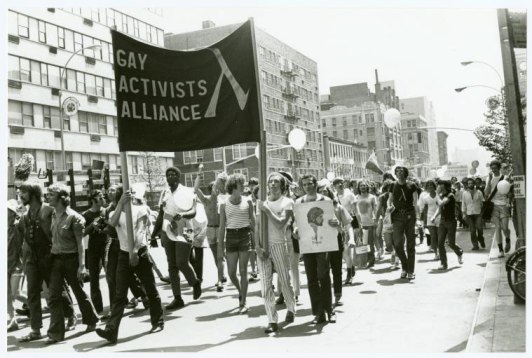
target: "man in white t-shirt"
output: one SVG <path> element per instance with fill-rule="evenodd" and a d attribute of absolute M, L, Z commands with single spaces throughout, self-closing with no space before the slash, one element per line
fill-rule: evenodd
<path fill-rule="evenodd" d="M 494 205 L 491 220 L 495 225 L 495 236 L 498 245 L 500 258 L 504 257 L 505 252 L 508 253 L 511 247 L 510 242 L 510 235 L 509 224 L 510 214 L 508 194 L 503 194 L 497 191 L 491 199 Z M 506 178 L 501 172 L 501 162 L 498 160 L 492 160 L 490 164 L 491 173 L 490 173 L 486 184 L 485 193 L 486 200 L 489 199 L 494 190 L 496 190 L 498 182 Z M 507 240 L 503 251 L 501 230 Z"/>
<path fill-rule="evenodd" d="M 284 176 L 278 173 L 273 173 L 268 177 L 269 197 L 265 202 L 258 201 L 258 208 L 266 213 L 268 217 L 268 237 L 263 239 L 263 241 L 268 240 L 269 246 L 269 250 L 267 253 L 263 250 L 264 242 L 262 244 L 258 234 L 255 238 L 255 246 L 262 276 L 261 289 L 266 311 L 269 319 L 269 324 L 265 331 L 266 333 L 270 333 L 278 331 L 278 326 L 277 322 L 278 318 L 275 303 L 275 297 L 272 285 L 273 267 L 274 265 L 281 285 L 281 291 L 286 302 L 288 312 L 284 321 L 291 324 L 294 320 L 295 312 L 295 296 L 291 286 L 289 273 L 290 267 L 285 234 L 289 219 L 292 217 L 294 204 L 293 200 L 281 194 L 287 189 L 288 184 Z"/>

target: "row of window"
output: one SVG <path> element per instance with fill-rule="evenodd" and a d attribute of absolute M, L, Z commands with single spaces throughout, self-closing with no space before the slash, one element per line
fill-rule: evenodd
<path fill-rule="evenodd" d="M 352 123 L 349 124 L 355 124 L 358 122 L 359 124 L 368 123 L 374 123 L 375 121 L 375 114 L 373 113 L 365 113 L 363 118 L 362 114 L 354 114 L 350 116 L 351 118 Z M 333 126 L 337 126 L 337 118 L 335 117 L 331 117 L 329 118 L 323 118 L 322 120 L 322 124 L 325 128 L 326 127 L 328 122 Z M 343 126 L 347 126 L 348 124 L 348 118 L 347 116 L 343 116 L 341 117 Z"/>
<path fill-rule="evenodd" d="M 287 93 L 294 94 L 300 97 L 304 100 L 311 101 L 318 103 L 318 95 L 317 93 L 300 86 L 294 84 L 287 81 L 283 81 L 283 79 L 275 75 L 261 69 L 261 80 L 268 85 L 272 87 L 279 88 L 285 85 L 283 90 Z"/>
<path fill-rule="evenodd" d="M 8 55 L 8 78 L 14 80 L 29 82 L 39 85 L 56 88 L 60 88 L 75 92 L 112 99 L 116 99 L 115 86 L 115 80 L 71 69 L 67 69 L 63 76 L 63 83 L 60 83 L 60 68 L 57 66 L 16 56 Z"/>
<path fill-rule="evenodd" d="M 164 34 L 163 30 L 157 28 L 147 23 L 120 12 L 111 8 L 62 8 L 62 10 L 79 15 L 83 17 L 110 27 L 115 26 L 117 30 L 128 34 L 146 41 L 160 46 L 164 46 Z"/>
<path fill-rule="evenodd" d="M 58 108 L 49 106 L 10 100 L 8 102 L 8 124 L 12 125 L 55 129 L 60 129 L 60 116 Z M 109 116 L 91 112 L 79 111 L 77 114 L 79 132 L 84 133 L 118 136 L 117 119 L 115 116 Z M 63 116 L 63 129 L 70 131 L 77 129 L 71 125 L 71 117 Z M 36 116 L 40 121 L 42 117 L 42 124 L 36 125 Z M 112 123 L 112 133 L 108 129 L 108 123 Z"/>
<path fill-rule="evenodd" d="M 263 59 L 272 63 L 280 65 L 283 71 L 291 71 L 296 74 L 308 80 L 312 80 L 313 82 L 317 82 L 316 74 L 294 63 L 290 60 L 278 54 L 273 51 L 262 46 L 259 46 L 259 56 Z"/>

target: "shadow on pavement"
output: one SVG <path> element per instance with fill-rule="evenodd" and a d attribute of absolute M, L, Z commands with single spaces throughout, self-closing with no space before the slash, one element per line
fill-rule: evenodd
<path fill-rule="evenodd" d="M 377 292 L 378 291 L 371 290 L 367 290 L 365 291 L 360 291 L 359 294 L 376 294 Z"/>
<path fill-rule="evenodd" d="M 231 309 L 217 313 L 209 315 L 202 316 L 198 316 L 196 317 L 196 321 L 202 322 L 207 321 L 213 321 L 217 319 L 225 318 L 229 316 L 239 316 L 238 307 L 236 307 Z"/>
<path fill-rule="evenodd" d="M 429 271 L 427 272 L 430 274 L 440 274 L 449 272 L 454 270 L 460 268 L 459 266 L 455 266 L 444 270 L 440 270 L 436 268 Z"/>
<path fill-rule="evenodd" d="M 433 258 L 434 259 L 422 259 L 415 261 L 418 263 L 424 263 L 433 262 L 437 262 L 440 260 L 437 260 Z"/>
<path fill-rule="evenodd" d="M 374 274 L 381 274 L 388 273 L 393 271 L 393 268 L 390 266 L 389 266 L 385 268 L 375 269 L 371 269 L 370 272 Z"/>
<path fill-rule="evenodd" d="M 409 284 L 412 282 L 406 279 L 398 278 L 394 280 L 378 280 L 376 281 L 379 285 L 384 286 L 391 286 L 397 284 Z"/>

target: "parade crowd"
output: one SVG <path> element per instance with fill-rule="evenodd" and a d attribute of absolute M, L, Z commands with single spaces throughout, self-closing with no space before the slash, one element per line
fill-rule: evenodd
<path fill-rule="evenodd" d="M 226 285 L 232 284 L 238 292 L 238 311 L 246 315 L 249 281 L 259 280 L 266 313 L 265 334 L 279 331 L 277 306 L 286 303 L 285 321 L 289 324 L 298 318 L 296 307 L 301 291 L 300 262 L 303 261 L 314 324 L 336 321 L 335 307 L 342 305 L 342 288 L 351 284 L 357 269 L 371 269 L 377 261 L 388 260 L 400 279 L 415 281 L 415 248 L 424 242 L 434 254 L 434 270 L 447 270 L 455 262 L 460 265 L 467 261 L 467 252 L 486 248 L 483 231 L 488 220 L 493 224 L 500 258 L 511 250 L 509 224 L 514 206 L 508 168 L 495 159 L 490 164 L 490 176 L 445 180 L 436 178 L 422 182 L 410 176 L 407 167 L 396 166 L 393 173 L 385 173 L 381 182 L 343 178 L 319 179 L 312 175 L 302 175 L 297 182 L 288 172 L 272 172 L 267 177 L 267 200 L 260 201 L 258 180 L 252 178 L 247 182 L 242 174 L 221 174 L 203 190 L 198 176 L 192 189 L 181 184 L 181 171 L 173 166 L 166 169 L 167 187 L 161 194 L 156 211 L 146 205 L 143 191 L 134 186 L 125 192 L 121 185 L 111 185 L 106 192 L 95 190 L 90 193 L 90 208 L 81 214 L 70 208 L 70 189 L 62 184 L 49 185 L 45 199 L 40 182 L 25 181 L 18 188 L 18 200 L 8 201 L 8 331 L 18 331 L 20 315 L 29 316 L 31 331 L 18 339 L 22 343 L 46 338 L 47 345 L 65 340 L 65 332 L 76 328 L 78 318 L 72 296 L 76 299 L 87 332 L 94 332 L 111 343 L 117 342 L 121 320 L 126 309 L 142 304 L 150 312 L 151 334 L 163 330 L 165 312 L 186 306 L 181 294 L 181 273 L 192 290 L 195 301 L 202 296 L 204 241 L 208 242 L 217 270 L 216 292 L 223 292 Z M 306 202 L 332 201 L 335 218 L 323 224 L 323 211 L 308 211 L 308 222 L 335 227 L 336 251 L 300 253 L 302 237 L 293 211 Z M 161 273 L 149 250 L 160 245 L 164 248 L 168 266 L 168 276 Z M 171 285 L 173 300 L 163 306 L 154 277 Z M 471 247 L 460 247 L 456 242 L 456 235 L 459 228 L 470 231 Z M 44 337 L 42 298 L 46 300 L 51 322 Z M 103 268 L 110 297 L 102 297 L 99 276 Z M 126 210 L 130 204 L 133 224 L 133 235 L 127 233 Z M 261 229 L 259 217 L 263 212 L 267 217 L 267 227 Z M 446 245 L 452 250 L 457 259 L 448 258 Z M 14 309 L 17 301 L 24 303 L 21 307 Z M 84 244 L 84 236 L 88 236 L 88 246 Z M 96 328 L 99 320 L 106 324 Z"/>

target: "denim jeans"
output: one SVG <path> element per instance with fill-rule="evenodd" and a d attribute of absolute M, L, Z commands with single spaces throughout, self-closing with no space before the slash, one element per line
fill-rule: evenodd
<path fill-rule="evenodd" d="M 397 213 L 395 211 L 392 215 L 393 231 L 393 244 L 397 257 L 401 260 L 402 269 L 408 273 L 414 273 L 415 265 L 415 240 L 416 236 L 415 229 L 416 219 L 414 211 L 406 213 Z M 405 236 L 406 238 L 406 246 L 407 250 L 405 254 Z"/>
<path fill-rule="evenodd" d="M 378 243 L 375 238 L 376 234 L 376 227 L 374 226 L 362 226 L 363 229 L 368 230 L 368 244 L 370 248 L 370 252 L 367 255 L 367 260 L 368 264 L 374 264 L 375 262 L 375 247 L 376 245 L 379 249 L 380 247 Z"/>
<path fill-rule="evenodd" d="M 27 279 L 27 302 L 30 312 L 30 323 L 32 331 L 39 331 L 42 326 L 42 318 L 41 295 L 43 280 L 49 288 L 50 284 L 51 262 L 50 254 L 45 254 L 36 259 L 27 260 L 25 267 L 25 271 Z M 61 293 L 61 303 L 64 314 L 67 317 L 71 317 L 74 313 L 73 303 L 67 285 L 63 283 L 63 289 Z"/>
<path fill-rule="evenodd" d="M 72 289 L 78 303 L 82 316 L 82 323 L 88 325 L 95 325 L 98 321 L 98 317 L 90 299 L 83 289 L 83 282 L 78 280 L 77 273 L 79 265 L 79 261 L 77 252 L 72 254 L 51 255 L 51 270 L 49 291 L 50 293 L 49 305 L 51 317 L 50 324 L 48 331 L 48 336 L 53 339 L 61 342 L 64 338 L 65 330 L 64 313 L 62 305 L 62 296 L 64 288 L 64 280 L 66 279 L 67 283 Z"/>
<path fill-rule="evenodd" d="M 181 296 L 180 281 L 179 272 L 182 271 L 190 286 L 193 286 L 198 280 L 193 268 L 189 261 L 192 247 L 191 243 L 177 242 L 170 240 L 164 232 L 162 232 L 161 242 L 164 247 L 167 258 L 169 274 L 171 282 L 172 290 L 174 297 L 177 297 Z"/>
<path fill-rule="evenodd" d="M 455 220 L 445 221 L 442 217 L 438 230 L 438 246 L 440 257 L 441 264 L 444 266 L 447 266 L 447 258 L 445 244 L 446 238 L 450 248 L 454 251 L 457 256 L 462 256 L 463 251 L 456 243 L 456 233 L 457 221 Z"/>
<path fill-rule="evenodd" d="M 478 247 L 479 243 L 480 242 L 484 242 L 483 231 L 483 224 L 482 217 L 479 213 L 478 215 L 467 215 L 468 224 L 470 229 L 471 237 L 471 241 L 474 247 Z"/>
<path fill-rule="evenodd" d="M 90 278 L 90 293 L 91 299 L 97 312 L 100 313 L 103 311 L 103 305 L 102 296 L 100 288 L 100 274 L 105 258 L 106 238 L 95 236 L 89 238 L 87 254 L 88 267 Z"/>
<path fill-rule="evenodd" d="M 438 227 L 436 226 L 427 226 L 427 227 L 429 231 L 431 240 L 431 244 L 430 245 L 434 252 L 437 253 L 438 251 L 438 243 L 439 245 L 438 238 Z"/>
<path fill-rule="evenodd" d="M 329 253 L 312 253 L 303 255 L 308 288 L 311 302 L 312 314 L 316 316 L 332 312 L 331 279 L 329 273 Z"/>
<path fill-rule="evenodd" d="M 330 268 L 332 273 L 333 289 L 335 297 L 342 297 L 342 273 L 343 247 L 338 247 L 341 248 L 337 251 L 330 252 L 328 253 L 330 264 Z M 338 234 L 339 236 L 342 234 Z"/>
<path fill-rule="evenodd" d="M 118 332 L 125 307 L 128 303 L 127 296 L 129 285 L 129 279 L 134 272 L 137 275 L 145 289 L 150 303 L 150 319 L 152 327 L 160 325 L 164 322 L 162 305 L 160 297 L 156 287 L 155 280 L 152 269 L 152 265 L 147 254 L 145 255 L 140 255 L 138 264 L 135 268 L 129 265 L 129 253 L 121 250 L 118 257 L 118 264 L 116 270 L 117 285 L 116 289 L 115 298 L 112 304 L 111 314 L 106 326 L 106 329 L 111 331 L 115 339 L 118 335 Z"/>

